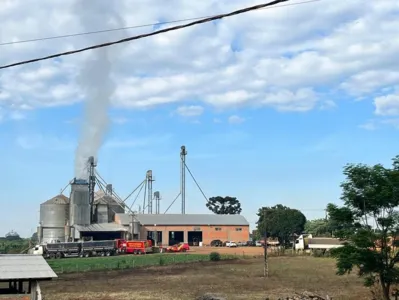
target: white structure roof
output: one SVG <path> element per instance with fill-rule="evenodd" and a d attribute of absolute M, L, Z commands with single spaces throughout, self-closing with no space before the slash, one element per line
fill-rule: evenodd
<path fill-rule="evenodd" d="M 41 255 L 17 254 L 0 254 L 0 280 L 27 279 L 35 279 L 39 280 L 42 279 L 48 279 L 57 278 L 57 276 L 45 260 Z"/>

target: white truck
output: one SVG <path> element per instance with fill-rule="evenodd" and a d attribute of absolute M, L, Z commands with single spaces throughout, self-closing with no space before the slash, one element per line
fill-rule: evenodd
<path fill-rule="evenodd" d="M 295 245 L 295 250 L 300 251 L 306 251 L 322 250 L 326 251 L 343 246 L 343 242 L 338 239 L 334 238 L 313 238 L 311 234 L 307 234 L 309 235 L 300 235 L 297 240 L 296 238 Z"/>

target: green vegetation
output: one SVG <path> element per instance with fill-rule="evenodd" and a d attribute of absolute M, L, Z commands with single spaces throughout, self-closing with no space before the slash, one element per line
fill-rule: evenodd
<path fill-rule="evenodd" d="M 202 254 L 149 254 L 140 256 L 132 255 L 126 255 L 110 257 L 84 258 L 67 258 L 56 260 L 48 260 L 49 264 L 56 273 L 70 273 L 105 270 L 126 269 L 133 268 L 175 264 L 208 261 L 210 260 L 210 255 Z M 225 260 L 228 259 L 233 259 L 237 257 L 234 255 L 221 255 L 220 258 Z"/>
<path fill-rule="evenodd" d="M 294 209 L 279 204 L 272 207 L 263 207 L 259 209 L 258 214 L 259 219 L 257 223 L 257 230 L 259 234 L 263 233 L 266 225 L 267 237 L 277 238 L 282 245 L 287 245 L 292 239 L 292 234 L 300 234 L 303 232 L 306 222 L 306 218 L 303 213 L 298 210 Z M 266 220 L 264 220 L 264 216 L 266 215 Z"/>
<path fill-rule="evenodd" d="M 240 202 L 236 197 L 232 197 L 228 196 L 224 197 L 218 196 L 217 197 L 213 197 L 209 198 L 209 200 L 206 204 L 207 208 L 216 214 L 240 214 L 242 210 Z"/>
<path fill-rule="evenodd" d="M 393 159 L 393 168 L 386 168 L 379 164 L 372 166 L 360 164 L 348 164 L 344 169 L 345 181 L 341 184 L 344 207 L 338 207 L 332 203 L 327 206 L 327 210 L 334 235 L 347 240 L 347 244 L 343 247 L 335 249 L 331 253 L 337 260 L 336 266 L 338 275 L 349 274 L 352 270 L 356 270 L 358 275 L 364 279 L 364 285 L 379 289 L 378 295 L 374 295 L 374 298 L 390 299 L 390 294 L 394 285 L 399 284 L 399 269 L 396 265 L 399 261 L 399 252 L 392 240 L 396 240 L 399 232 L 399 212 L 395 209 L 399 204 L 399 155 Z M 371 227 L 372 223 L 376 226 L 377 230 Z"/>
<path fill-rule="evenodd" d="M 331 237 L 331 226 L 329 220 L 328 220 L 324 218 L 320 218 L 322 219 L 309 220 L 306 222 L 305 227 L 305 233 L 312 234 L 313 237 Z"/>
<path fill-rule="evenodd" d="M 220 253 L 216 252 L 211 252 L 209 255 L 210 262 L 211 261 L 219 261 L 221 260 L 221 256 Z"/>

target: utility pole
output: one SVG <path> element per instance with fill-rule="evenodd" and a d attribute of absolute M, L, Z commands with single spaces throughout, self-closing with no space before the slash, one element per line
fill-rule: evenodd
<path fill-rule="evenodd" d="M 181 197 L 182 201 L 181 212 L 183 214 L 185 214 L 185 175 L 186 165 L 185 161 L 187 153 L 185 146 L 181 146 L 180 159 L 181 157 Z"/>
<path fill-rule="evenodd" d="M 267 247 L 267 236 L 266 219 L 266 210 L 264 207 L 263 212 L 264 230 L 264 277 L 267 278 L 268 278 L 269 274 L 268 262 Z"/>

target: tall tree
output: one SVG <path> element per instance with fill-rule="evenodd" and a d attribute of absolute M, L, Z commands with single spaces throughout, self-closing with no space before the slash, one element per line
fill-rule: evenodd
<path fill-rule="evenodd" d="M 399 261 L 399 250 L 392 241 L 396 241 L 399 231 L 399 214 L 395 209 L 399 204 L 399 155 L 393 159 L 393 168 L 386 168 L 379 164 L 372 166 L 361 164 L 349 164 L 345 166 L 344 173 L 346 180 L 341 184 L 344 207 L 338 207 L 332 204 L 328 204 L 327 211 L 334 230 L 334 235 L 347 241 L 343 247 L 335 249 L 331 253 L 337 260 L 337 274 L 342 275 L 350 273 L 355 267 L 358 271 L 358 275 L 363 278 L 366 286 L 380 285 L 382 292 L 382 297 L 386 300 L 390 300 L 390 291 L 393 284 L 399 283 L 399 269 L 396 265 Z M 371 224 L 375 224 L 376 229 L 372 228 Z"/>
<path fill-rule="evenodd" d="M 305 228 L 305 232 L 311 234 L 316 237 L 327 237 L 331 236 L 331 227 L 329 221 L 323 218 L 319 219 L 311 220 L 306 221 Z"/>
<path fill-rule="evenodd" d="M 258 232 L 263 233 L 266 229 L 267 235 L 273 238 L 278 238 L 279 242 L 286 245 L 290 241 L 293 234 L 300 234 L 303 232 L 306 221 L 306 217 L 299 210 L 293 209 L 279 204 L 272 207 L 263 207 L 259 209 L 258 214 L 259 219 L 257 225 Z M 266 218 L 263 217 L 266 215 Z"/>
<path fill-rule="evenodd" d="M 216 196 L 218 197 L 213 197 L 209 198 L 209 200 L 206 205 L 208 208 L 210 210 L 216 214 L 240 214 L 242 210 L 241 205 L 238 199 L 235 197 L 225 196 L 227 197 Z"/>

